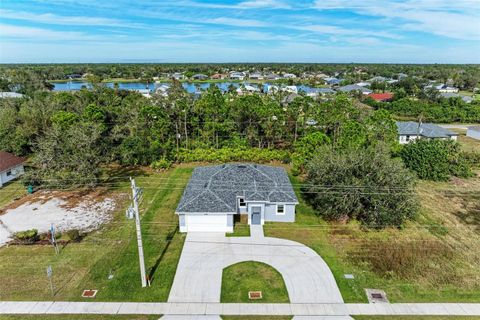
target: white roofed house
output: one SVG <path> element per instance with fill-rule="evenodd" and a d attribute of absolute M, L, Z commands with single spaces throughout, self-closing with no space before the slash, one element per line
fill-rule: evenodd
<path fill-rule="evenodd" d="M 293 79 L 298 77 L 294 74 L 290 73 L 284 73 L 283 76 L 284 79 Z"/>
<path fill-rule="evenodd" d="M 25 159 L 4 151 L 0 151 L 0 187 L 9 182 L 17 178 L 24 173 L 24 165 Z"/>
<path fill-rule="evenodd" d="M 243 72 L 231 72 L 229 76 L 230 79 L 235 80 L 244 80 L 246 76 L 247 75 Z"/>
<path fill-rule="evenodd" d="M 480 126 L 470 126 L 472 127 L 468 127 L 467 130 L 466 136 L 477 140 L 480 140 Z"/>
<path fill-rule="evenodd" d="M 0 98 L 23 98 L 24 96 L 25 95 L 15 92 L 0 92 Z"/>
<path fill-rule="evenodd" d="M 441 127 L 437 125 L 429 123 L 419 123 L 410 121 L 408 122 L 403 122 L 400 121 L 396 122 L 398 131 L 398 138 L 400 144 L 407 144 L 417 139 L 440 139 L 445 140 L 449 139 L 457 141 L 458 134 L 447 129 Z"/>
<path fill-rule="evenodd" d="M 254 72 L 250 74 L 249 73 L 249 78 L 253 80 L 263 80 L 264 78 L 263 74 L 259 72 Z"/>
<path fill-rule="evenodd" d="M 373 91 L 365 87 L 353 84 L 354 85 L 348 85 L 340 87 L 336 90 L 347 93 L 356 92 L 360 92 L 364 95 L 367 95 L 373 92 Z"/>

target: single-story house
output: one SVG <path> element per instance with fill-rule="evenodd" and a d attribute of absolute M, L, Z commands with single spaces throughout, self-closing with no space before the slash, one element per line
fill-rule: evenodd
<path fill-rule="evenodd" d="M 24 168 L 23 164 L 25 161 L 25 159 L 4 151 L 0 151 L 0 188 L 6 183 L 13 180 L 18 177 L 24 173 Z"/>
<path fill-rule="evenodd" d="M 0 98 L 20 98 L 24 97 L 24 95 L 16 92 L 0 92 Z"/>
<path fill-rule="evenodd" d="M 455 98 L 460 98 L 466 103 L 470 103 L 473 101 L 473 97 L 461 95 L 457 93 L 450 93 L 442 92 L 441 94 L 440 92 L 440 96 L 446 99 Z"/>
<path fill-rule="evenodd" d="M 460 90 L 458 88 L 447 86 L 449 85 L 443 84 L 434 85 L 433 83 L 426 86 L 425 89 L 429 89 L 432 88 L 437 90 L 438 92 L 443 93 L 456 93 Z"/>
<path fill-rule="evenodd" d="M 258 72 L 254 72 L 250 74 L 249 73 L 249 78 L 255 80 L 262 80 L 264 77 L 262 73 Z"/>
<path fill-rule="evenodd" d="M 292 79 L 298 77 L 294 74 L 290 73 L 284 73 L 283 76 L 284 79 Z"/>
<path fill-rule="evenodd" d="M 341 79 L 338 79 L 334 77 L 328 77 L 323 79 L 324 80 L 326 84 L 334 86 L 332 85 L 339 85 L 341 81 Z"/>
<path fill-rule="evenodd" d="M 218 73 L 213 74 L 210 78 L 213 79 L 225 79 L 226 77 L 226 75 L 224 74 Z"/>
<path fill-rule="evenodd" d="M 368 94 L 368 97 L 370 97 L 376 101 L 379 102 L 387 102 L 392 100 L 393 98 L 393 94 L 391 93 L 386 92 L 384 93 L 374 93 Z"/>
<path fill-rule="evenodd" d="M 385 82 L 390 79 L 385 78 L 387 77 L 380 76 L 376 76 L 372 78 L 367 81 L 371 83 L 376 82 Z"/>
<path fill-rule="evenodd" d="M 467 130 L 466 136 L 475 139 L 480 140 L 480 126 L 470 126 L 472 127 L 468 127 Z"/>
<path fill-rule="evenodd" d="M 247 221 L 248 224 L 263 225 L 266 221 L 295 222 L 295 207 L 298 202 L 286 172 L 283 168 L 263 165 L 240 163 L 242 164 L 228 164 L 200 167 L 195 168 L 175 213 L 179 216 L 180 232 L 233 232 L 234 220 L 238 219 Z"/>
<path fill-rule="evenodd" d="M 365 95 L 367 95 L 371 93 L 373 93 L 373 91 L 367 88 L 360 86 L 353 84 L 355 85 L 349 85 L 343 86 L 338 88 L 339 91 L 349 93 L 354 91 L 358 91 Z"/>
<path fill-rule="evenodd" d="M 457 140 L 458 134 L 447 129 L 441 127 L 437 125 L 429 123 L 419 123 L 411 121 L 406 122 L 396 121 L 397 126 L 399 141 L 400 144 L 406 144 L 414 140 L 423 138 L 432 139 L 440 139 L 444 140 L 446 139 Z"/>
<path fill-rule="evenodd" d="M 264 77 L 265 79 L 270 80 L 277 80 L 281 78 L 279 75 L 272 73 L 268 73 L 270 74 L 266 74 Z"/>
<path fill-rule="evenodd" d="M 244 80 L 246 76 L 247 75 L 243 72 L 231 72 L 229 76 L 230 79 L 235 80 Z"/>
<path fill-rule="evenodd" d="M 181 80 L 185 79 L 185 75 L 184 75 L 181 73 L 174 73 L 171 75 L 171 79 L 172 78 L 176 80 Z"/>
<path fill-rule="evenodd" d="M 192 79 L 195 80 L 207 80 L 208 78 L 208 76 L 204 74 L 196 74 L 192 76 Z"/>

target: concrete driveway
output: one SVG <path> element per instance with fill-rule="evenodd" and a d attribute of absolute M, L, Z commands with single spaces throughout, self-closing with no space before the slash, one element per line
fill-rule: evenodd
<path fill-rule="evenodd" d="M 227 237 L 222 233 L 189 233 L 186 239 L 169 297 L 168 302 L 220 302 L 222 274 L 223 269 L 233 264 L 244 261 L 257 261 L 266 263 L 273 267 L 282 274 L 289 296 L 291 303 L 344 303 L 335 280 L 328 266 L 318 254 L 303 244 L 283 239 L 263 237 L 263 233 L 254 232 L 252 237 Z"/>

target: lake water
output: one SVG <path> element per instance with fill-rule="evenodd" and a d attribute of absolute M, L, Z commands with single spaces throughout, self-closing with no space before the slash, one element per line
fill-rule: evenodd
<path fill-rule="evenodd" d="M 251 85 L 258 88 L 259 86 L 263 86 L 263 91 L 266 93 L 268 86 L 272 85 L 268 83 L 260 84 L 244 82 L 245 83 L 232 82 L 205 83 L 197 83 L 183 82 L 182 85 L 188 93 L 196 93 L 208 89 L 212 84 L 215 85 L 224 92 L 228 90 L 229 86 L 232 85 L 236 88 L 243 84 L 246 85 Z M 119 89 L 128 90 L 143 90 L 147 89 L 152 91 L 163 85 L 169 85 L 169 83 L 152 83 L 132 82 L 127 83 L 118 83 Z M 51 82 L 54 86 L 54 91 L 73 91 L 82 89 L 83 87 L 92 88 L 89 82 L 83 82 L 74 81 L 70 82 Z M 296 85 L 298 91 L 302 90 L 308 93 L 316 90 L 316 88 L 304 85 Z M 114 84 L 113 82 L 105 83 L 107 87 L 113 88 Z"/>

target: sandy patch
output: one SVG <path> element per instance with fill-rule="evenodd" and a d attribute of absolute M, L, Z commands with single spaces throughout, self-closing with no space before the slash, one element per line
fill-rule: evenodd
<path fill-rule="evenodd" d="M 52 223 L 54 224 L 56 229 L 60 231 L 75 229 L 86 231 L 90 231 L 96 229 L 102 224 L 111 219 L 111 213 L 115 207 L 115 201 L 110 198 L 106 198 L 100 199 L 96 196 L 83 195 L 79 202 L 77 197 L 66 197 L 62 194 L 59 198 L 59 194 L 51 193 L 44 193 L 17 206 L 6 210 L 3 215 L 0 215 L 0 247 L 11 240 L 13 233 L 27 230 L 35 228 L 41 233 L 45 233 L 49 230 Z"/>

